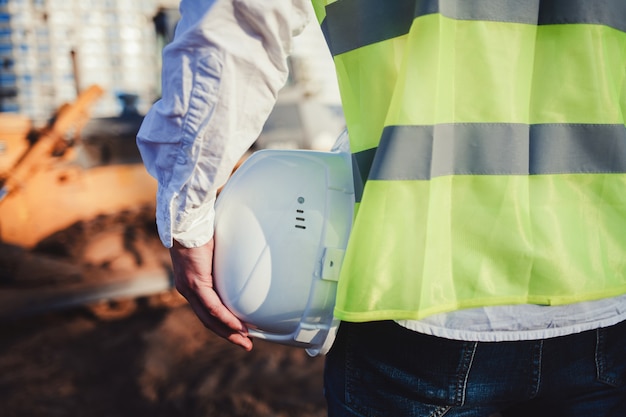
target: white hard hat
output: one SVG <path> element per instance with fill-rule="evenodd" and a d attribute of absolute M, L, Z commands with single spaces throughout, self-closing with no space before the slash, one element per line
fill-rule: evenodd
<path fill-rule="evenodd" d="M 338 324 L 333 315 L 337 283 L 351 227 L 354 207 L 354 192 L 350 153 L 339 149 L 328 152 L 305 150 L 260 150 L 251 155 L 231 177 L 221 192 L 216 204 L 214 267 L 213 272 L 216 289 L 224 304 L 249 327 L 251 336 L 287 345 L 303 347 L 312 356 L 327 353 L 334 340 Z"/>

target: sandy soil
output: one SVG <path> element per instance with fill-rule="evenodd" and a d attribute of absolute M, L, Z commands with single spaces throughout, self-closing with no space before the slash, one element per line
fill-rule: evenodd
<path fill-rule="evenodd" d="M 253 352 L 247 353 L 214 336 L 204 328 L 186 304 L 171 307 L 155 306 L 144 301 L 130 316 L 121 319 L 103 320 L 80 308 L 0 323 L 0 394 L 1 414 L 6 417 L 21 416 L 193 416 L 320 417 L 325 415 L 325 403 L 322 391 L 323 357 L 311 358 L 302 350 L 256 340 Z"/>

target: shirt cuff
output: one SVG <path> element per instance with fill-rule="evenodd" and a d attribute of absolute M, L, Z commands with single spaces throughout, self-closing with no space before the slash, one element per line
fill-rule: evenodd
<path fill-rule="evenodd" d="M 215 211 L 211 204 L 210 208 L 200 215 L 196 217 L 195 221 L 183 230 L 172 229 L 172 238 L 186 248 L 199 247 L 210 241 L 214 233 L 214 227 Z"/>

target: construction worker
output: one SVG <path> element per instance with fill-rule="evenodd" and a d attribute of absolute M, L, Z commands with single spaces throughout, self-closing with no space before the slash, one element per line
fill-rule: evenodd
<path fill-rule="evenodd" d="M 626 416 L 626 152 L 626 3 L 621 0 L 455 0 L 333 1 L 313 0 L 315 14 L 325 33 L 336 64 L 357 179 L 365 184 L 357 195 L 356 216 L 340 278 L 335 313 L 342 322 L 335 342 L 326 359 L 325 388 L 330 416 Z M 175 40 L 164 51 L 163 97 L 147 115 L 137 139 L 148 169 L 159 181 L 157 220 L 163 244 L 170 247 L 177 287 L 206 326 L 246 350 L 253 349 L 245 326 L 222 305 L 211 284 L 212 214 L 215 190 L 226 180 L 234 163 L 256 138 L 285 79 L 291 38 L 307 22 L 308 6 L 305 1 L 183 0 Z"/>

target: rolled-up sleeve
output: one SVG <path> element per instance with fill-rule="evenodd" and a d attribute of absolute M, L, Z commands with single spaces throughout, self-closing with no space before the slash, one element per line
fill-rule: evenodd
<path fill-rule="evenodd" d="M 156 217 L 160 237 L 165 247 L 171 247 L 174 238 L 186 247 L 199 246 L 209 241 L 213 235 L 214 205 L 217 188 L 225 183 L 236 163 L 257 138 L 275 102 L 278 91 L 284 84 L 288 75 L 287 57 L 290 51 L 292 36 L 300 32 L 311 16 L 311 5 L 305 0 L 183 0 L 180 5 L 181 15 L 173 41 L 163 50 L 162 98 L 155 103 L 147 114 L 137 135 L 137 144 L 147 170 L 158 182 Z"/>

